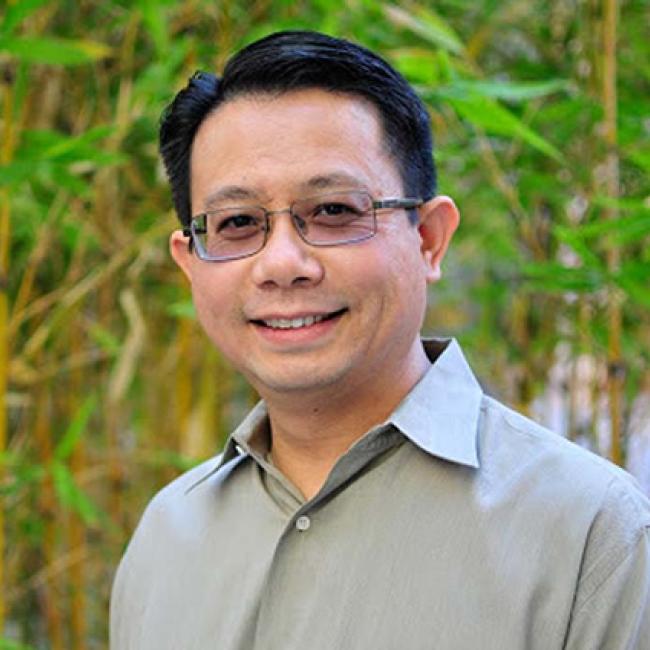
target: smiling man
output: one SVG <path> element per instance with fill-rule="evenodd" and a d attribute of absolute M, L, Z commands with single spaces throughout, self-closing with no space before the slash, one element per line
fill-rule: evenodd
<path fill-rule="evenodd" d="M 171 254 L 190 282 L 199 320 L 211 340 L 264 398 L 230 437 L 223 454 L 180 477 L 157 495 L 147 509 L 118 570 L 112 595 L 111 644 L 113 650 L 390 649 L 469 649 L 650 648 L 650 505 L 625 473 L 516 414 L 483 394 L 455 342 L 420 339 L 428 285 L 440 279 L 441 263 L 460 217 L 451 198 L 436 195 L 429 122 L 426 109 L 403 78 L 374 53 L 350 43 L 313 32 L 284 32 L 257 41 L 232 57 L 221 78 L 197 73 L 166 112 L 161 129 L 161 149 L 182 228 L 171 235 Z"/>

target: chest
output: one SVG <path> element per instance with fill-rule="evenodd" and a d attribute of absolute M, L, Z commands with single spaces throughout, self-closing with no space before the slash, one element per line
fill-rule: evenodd
<path fill-rule="evenodd" d="M 507 499 L 494 503 L 469 502 L 461 487 L 432 498 L 422 492 L 435 486 L 416 483 L 395 463 L 373 474 L 372 480 L 360 480 L 312 509 L 308 504 L 290 514 L 264 493 L 235 488 L 219 506 L 238 509 L 228 528 L 219 527 L 219 511 L 200 535 L 177 545 L 186 551 L 178 554 L 162 553 L 174 540 L 161 539 L 161 553 L 150 560 L 157 565 L 140 622 L 144 633 L 133 648 L 164 650 L 217 648 L 224 650 L 371 648 L 379 650 L 445 648 L 545 648 L 561 648 L 579 567 L 579 557 L 568 557 L 561 549 L 572 546 L 558 532 L 513 516 Z"/>

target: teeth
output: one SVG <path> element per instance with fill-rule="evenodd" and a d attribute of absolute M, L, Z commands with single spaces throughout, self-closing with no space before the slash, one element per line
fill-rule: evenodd
<path fill-rule="evenodd" d="M 294 329 L 311 326 L 315 323 L 323 320 L 325 316 L 320 315 L 318 316 L 308 316 L 303 318 L 285 319 L 273 319 L 262 321 L 269 327 L 279 329 Z"/>

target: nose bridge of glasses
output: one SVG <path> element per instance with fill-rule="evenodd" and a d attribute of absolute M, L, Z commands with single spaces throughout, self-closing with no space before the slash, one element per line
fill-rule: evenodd
<path fill-rule="evenodd" d="M 270 231 L 270 217 L 275 215 L 284 214 L 288 214 L 290 217 L 294 227 L 304 240 L 305 220 L 304 216 L 296 212 L 294 203 L 290 206 L 282 209 L 274 210 L 265 210 L 266 221 L 267 227 L 267 231 Z"/>

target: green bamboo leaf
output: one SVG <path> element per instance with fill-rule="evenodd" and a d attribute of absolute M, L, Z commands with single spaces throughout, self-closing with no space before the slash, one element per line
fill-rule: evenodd
<path fill-rule="evenodd" d="M 13 640 L 2 637 L 0 640 L 0 650 L 35 650 L 34 646 L 23 644 Z"/>
<path fill-rule="evenodd" d="M 467 80 L 458 80 L 447 86 L 440 89 L 440 92 L 448 96 L 455 96 L 460 99 L 466 99 L 475 96 L 479 96 L 515 102 L 519 102 L 542 97 L 568 89 L 569 84 L 566 80 L 556 79 L 543 82 L 510 82 Z"/>
<path fill-rule="evenodd" d="M 637 198 L 623 197 L 616 198 L 602 195 L 595 195 L 592 200 L 594 205 L 600 207 L 613 208 L 622 212 L 647 215 L 650 215 L 650 206 L 646 200 Z"/>
<path fill-rule="evenodd" d="M 51 165 L 48 170 L 48 174 L 44 175 L 42 179 L 46 185 L 68 190 L 73 195 L 86 198 L 90 196 L 91 192 L 91 186 L 89 181 L 70 171 L 65 166 L 59 165 Z"/>
<path fill-rule="evenodd" d="M 650 292 L 648 288 L 648 278 L 650 278 L 650 262 L 631 262 L 624 265 L 616 276 L 615 281 L 628 295 L 633 301 L 650 309 Z"/>
<path fill-rule="evenodd" d="M 94 411 L 97 405 L 97 398 L 93 393 L 81 404 L 67 429 L 56 447 L 54 454 L 55 458 L 62 461 L 68 458 L 72 453 L 86 429 L 90 418 Z"/>
<path fill-rule="evenodd" d="M 525 124 L 510 111 L 490 98 L 477 95 L 472 95 L 462 99 L 456 92 L 448 93 L 441 89 L 435 89 L 432 94 L 449 102 L 460 115 L 470 123 L 483 129 L 490 134 L 507 136 L 513 138 L 519 138 L 534 148 L 558 161 L 563 161 L 563 157 L 559 150 L 539 134 Z"/>
<path fill-rule="evenodd" d="M 105 125 L 101 125 L 92 128 L 79 135 L 71 136 L 55 132 L 57 137 L 50 147 L 43 152 L 43 155 L 49 158 L 60 157 L 69 152 L 80 150 L 84 151 L 86 154 L 90 152 L 94 153 L 94 150 L 87 146 L 91 144 L 107 137 L 115 131 L 114 127 Z"/>
<path fill-rule="evenodd" d="M 166 309 L 167 313 L 170 315 L 180 319 L 185 318 L 196 320 L 196 311 L 193 302 L 190 300 L 184 300 L 168 305 Z"/>
<path fill-rule="evenodd" d="M 167 467 L 173 467 L 181 471 L 186 471 L 196 466 L 200 461 L 200 460 L 172 451 L 160 450 L 152 452 L 149 456 L 148 459 L 152 466 L 164 468 Z"/>
<path fill-rule="evenodd" d="M 65 507 L 77 513 L 87 525 L 98 524 L 102 516 L 101 511 L 81 489 L 77 486 L 71 473 L 67 466 L 59 461 L 54 460 L 51 467 L 54 487 L 59 502 Z"/>
<path fill-rule="evenodd" d="M 34 11 L 48 2 L 48 0 L 9 0 L 6 7 L 4 17 L 0 26 L 0 34 L 7 35 L 14 31 L 16 27 L 20 25 L 26 17 L 33 13 Z"/>
<path fill-rule="evenodd" d="M 645 171 L 650 173 L 650 151 L 639 150 L 633 150 L 625 151 L 624 153 L 627 158 L 639 167 Z"/>
<path fill-rule="evenodd" d="M 122 341 L 106 328 L 102 327 L 99 323 L 96 323 L 87 330 L 90 336 L 100 347 L 104 351 L 108 353 L 112 356 L 116 356 L 120 351 L 122 347 Z"/>
<path fill-rule="evenodd" d="M 529 289 L 548 291 L 553 293 L 570 291 L 579 292 L 591 292 L 604 285 L 607 277 L 596 269 L 581 267 L 574 268 L 565 266 L 558 262 L 548 262 L 532 263 L 524 264 L 522 270 L 522 277 L 525 286 Z"/>
<path fill-rule="evenodd" d="M 17 185 L 32 177 L 34 173 L 34 167 L 33 162 L 18 160 L 6 165 L 0 165 L 0 187 L 4 187 L 8 186 Z"/>
<path fill-rule="evenodd" d="M 163 10 L 159 1 L 153 0 L 139 0 L 138 5 L 143 17 L 144 22 L 159 53 L 166 53 L 169 49 L 169 43 L 168 30 L 166 22 L 166 14 Z"/>
<path fill-rule="evenodd" d="M 11 163 L 0 167 L 0 186 L 15 186 L 27 181 L 38 181 L 51 184 L 57 184 L 68 189 L 74 193 L 86 194 L 88 190 L 88 182 L 82 175 L 94 171 L 97 167 L 121 164 L 127 160 L 127 156 L 108 150 L 94 144 L 99 140 L 111 134 L 114 129 L 109 126 L 99 126 L 77 136 L 69 136 L 53 130 L 27 130 L 23 133 L 21 148 L 17 151 L 15 159 Z"/>
<path fill-rule="evenodd" d="M 593 249 L 593 244 L 588 244 L 582 236 L 579 230 L 565 226 L 557 226 L 553 229 L 555 235 L 558 240 L 563 242 L 573 249 L 580 257 L 585 265 L 594 268 L 604 271 L 601 260 Z"/>
<path fill-rule="evenodd" d="M 606 236 L 611 243 L 623 244 L 637 241 L 650 235 L 650 211 L 646 208 L 641 212 L 612 219 L 601 219 L 597 221 L 579 225 L 572 229 L 576 236 L 584 240 L 591 240 Z M 558 237 L 562 239 L 567 236 L 566 230 L 558 226 L 555 230 Z"/>
<path fill-rule="evenodd" d="M 92 62 L 106 58 L 111 55 L 111 48 L 99 42 L 87 40 L 73 40 L 48 37 L 6 37 L 0 37 L 0 52 L 5 52 L 21 61 L 29 63 L 37 63 L 55 65 L 77 65 Z"/>
<path fill-rule="evenodd" d="M 419 6 L 412 14 L 395 5 L 383 4 L 383 11 L 387 18 L 396 25 L 410 30 L 427 41 L 454 54 L 460 54 L 464 49 L 463 42 L 451 27 L 439 16 L 432 11 Z"/>

